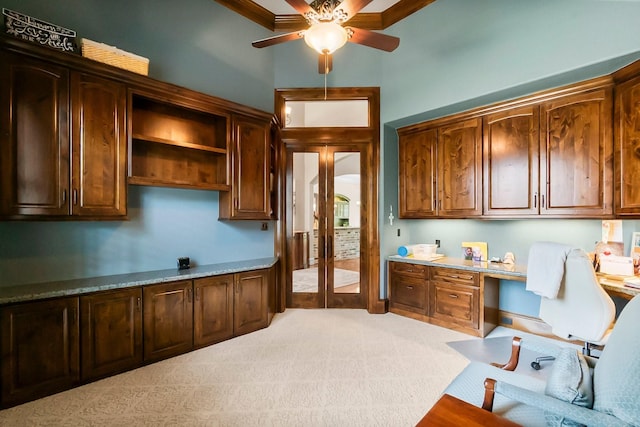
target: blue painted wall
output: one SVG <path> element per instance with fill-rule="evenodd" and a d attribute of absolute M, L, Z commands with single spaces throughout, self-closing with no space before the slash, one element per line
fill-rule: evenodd
<path fill-rule="evenodd" d="M 178 256 L 190 256 L 196 264 L 205 264 L 273 256 L 274 239 L 272 223 L 267 232 L 260 231 L 260 222 L 218 222 L 218 192 L 129 186 L 128 221 L 72 222 L 0 222 L 0 286 L 140 271 L 173 268 Z M 150 59 L 149 76 L 267 111 L 273 109 L 273 55 L 270 51 L 254 49 L 250 44 L 251 40 L 269 36 L 270 32 L 210 0 L 175 1 L 171 0 L 58 0 L 54 2 L 35 0 L 3 0 L 0 5 L 74 30 L 82 37 L 118 47 Z"/>
<path fill-rule="evenodd" d="M 334 69 L 327 79 L 328 86 L 381 86 L 382 157 L 380 218 L 381 256 L 392 255 L 400 244 L 441 239 L 444 253 L 457 254 L 460 241 L 472 238 L 489 242 L 491 255 L 501 255 L 507 250 L 515 252 L 519 261 L 525 261 L 528 244 L 541 237 L 588 247 L 599 237 L 599 220 L 560 220 L 502 221 L 454 220 L 395 221 L 391 227 L 386 219 L 391 204 L 397 217 L 397 142 L 396 127 L 603 74 L 640 56 L 639 1 L 575 0 L 439 0 L 384 31 L 401 38 L 400 47 L 391 54 L 348 43 L 334 55 Z M 268 49 L 253 49 L 249 42 L 273 34 L 210 0 L 156 0 L 152 2 L 140 0 L 59 0 L 53 3 L 34 0 L 3 0 L 1 5 L 77 30 L 80 36 L 113 45 L 150 58 L 150 76 L 269 111 L 273 109 L 273 88 L 322 87 L 325 79 L 317 73 L 317 56 L 300 40 Z M 201 263 L 269 256 L 273 253 L 273 232 L 258 232 L 260 223 L 217 222 L 217 196 L 215 192 L 130 187 L 131 220 L 127 222 L 14 223 L 0 222 L 0 284 L 23 283 L 54 278 L 79 277 L 174 266 L 176 256 L 189 255 Z M 537 309 L 525 294 L 506 289 L 501 308 L 529 314 Z M 640 229 L 640 221 L 624 221 L 626 246 L 631 232 Z M 176 228 L 177 218 L 191 221 Z M 385 294 L 384 267 L 380 294 Z"/>

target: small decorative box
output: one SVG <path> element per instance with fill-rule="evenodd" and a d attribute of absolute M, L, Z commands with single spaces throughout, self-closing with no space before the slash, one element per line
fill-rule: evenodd
<path fill-rule="evenodd" d="M 28 41 L 34 42 L 67 52 L 77 52 L 77 47 L 75 43 L 76 32 L 62 27 L 39 20 L 24 14 L 3 8 L 3 12 L 5 23 L 6 33 Z"/>

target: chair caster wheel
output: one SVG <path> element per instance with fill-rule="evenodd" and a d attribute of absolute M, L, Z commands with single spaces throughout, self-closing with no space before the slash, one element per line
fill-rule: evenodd
<path fill-rule="evenodd" d="M 539 363 L 534 361 L 535 362 L 531 362 L 531 367 L 536 370 L 540 370 L 541 367 Z"/>

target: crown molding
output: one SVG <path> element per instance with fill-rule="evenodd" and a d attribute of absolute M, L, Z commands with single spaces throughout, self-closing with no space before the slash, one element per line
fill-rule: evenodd
<path fill-rule="evenodd" d="M 301 15 L 276 15 L 259 5 L 250 0 L 214 0 L 218 3 L 228 8 L 250 20 L 272 31 L 278 32 L 302 30 L 307 28 L 308 24 Z M 383 30 L 412 14 L 434 2 L 436 0 L 402 0 L 380 13 L 359 13 L 349 20 L 349 25 L 359 28 L 370 30 Z"/>

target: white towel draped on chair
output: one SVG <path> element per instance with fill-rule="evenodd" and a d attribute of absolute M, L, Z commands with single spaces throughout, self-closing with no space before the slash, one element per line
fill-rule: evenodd
<path fill-rule="evenodd" d="M 553 242 L 536 242 L 531 247 L 529 252 L 527 272 L 526 290 L 547 298 L 554 299 L 557 297 L 561 284 L 564 273 L 565 263 L 567 256 L 572 248 L 571 246 Z"/>

